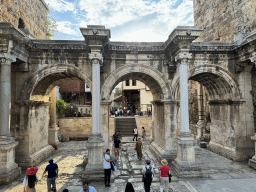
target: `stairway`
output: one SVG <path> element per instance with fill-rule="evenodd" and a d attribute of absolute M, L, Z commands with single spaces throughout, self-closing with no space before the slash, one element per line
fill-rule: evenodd
<path fill-rule="evenodd" d="M 122 136 L 122 137 L 127 136 L 133 136 L 133 131 L 136 126 L 136 124 L 135 117 L 116 117 L 115 120 L 116 130 L 117 132 L 120 131 Z"/>

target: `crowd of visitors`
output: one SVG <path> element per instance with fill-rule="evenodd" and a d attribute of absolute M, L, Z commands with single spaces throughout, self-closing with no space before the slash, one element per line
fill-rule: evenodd
<path fill-rule="evenodd" d="M 43 178 L 47 171 L 48 172 L 47 181 L 47 188 L 48 192 L 56 192 L 56 183 L 55 181 L 58 176 L 58 165 L 53 162 L 53 158 L 49 158 L 49 163 L 46 167 L 44 173 L 43 171 L 42 178 Z M 160 192 L 168 192 L 169 184 L 171 180 L 171 175 L 170 168 L 166 159 L 161 160 L 162 165 L 159 169 L 160 175 Z M 26 170 L 26 175 L 23 181 L 24 188 L 24 192 L 35 192 L 35 185 L 39 180 L 36 174 L 39 169 L 35 167 L 31 167 Z M 111 187 L 110 183 L 111 171 L 116 171 L 115 165 L 110 155 L 110 149 L 107 149 L 103 159 L 104 175 L 105 187 Z M 150 188 L 154 175 L 154 169 L 151 165 L 151 159 L 146 159 L 145 161 L 146 165 L 142 169 L 142 179 L 144 186 L 145 192 L 150 192 Z M 115 133 L 112 137 L 114 147 L 115 155 L 118 161 L 122 138 L 121 131 Z M 140 161 L 142 158 L 142 154 L 143 144 L 140 137 L 138 139 L 138 130 L 136 127 L 134 130 L 134 135 L 133 142 L 136 137 L 135 149 L 137 152 L 137 156 Z M 96 192 L 95 188 L 89 185 L 88 181 L 84 180 L 82 184 L 82 189 L 78 192 Z M 125 188 L 125 192 L 135 192 L 132 183 L 128 182 Z M 145 141 L 146 131 L 144 127 L 142 127 L 142 135 L 143 141 Z M 68 192 L 68 189 L 64 189 L 63 192 Z"/>

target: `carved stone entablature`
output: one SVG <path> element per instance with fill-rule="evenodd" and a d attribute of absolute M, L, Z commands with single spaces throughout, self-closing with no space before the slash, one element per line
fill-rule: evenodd
<path fill-rule="evenodd" d="M 217 52 L 215 51 L 222 52 L 229 52 L 233 51 L 233 47 L 234 48 L 232 44 L 230 43 L 212 43 L 198 42 L 194 42 L 191 44 L 190 51 L 197 52 Z"/>
<path fill-rule="evenodd" d="M 30 42 L 28 46 L 33 49 L 37 49 L 44 50 L 44 49 L 51 50 L 86 50 L 87 48 L 87 44 L 83 41 L 78 42 L 76 41 L 56 41 L 38 40 L 34 40 Z"/>
<path fill-rule="evenodd" d="M 140 43 L 134 42 L 134 43 L 116 42 L 110 42 L 109 47 L 108 45 L 108 50 L 113 51 L 123 52 L 130 53 L 135 53 L 135 52 L 139 54 L 139 53 L 152 52 L 162 52 L 163 50 L 163 43 Z"/>
<path fill-rule="evenodd" d="M 172 33 L 169 35 L 168 39 L 165 43 L 164 45 L 164 49 L 165 49 L 174 43 L 175 45 L 178 42 L 182 41 L 186 41 L 191 43 L 194 40 L 198 37 L 199 37 L 201 33 L 204 30 L 196 29 L 192 26 L 178 26 L 178 27 L 174 29 Z"/>
<path fill-rule="evenodd" d="M 109 29 L 105 29 L 105 26 L 101 25 L 87 25 L 87 28 L 80 28 L 80 30 L 85 39 L 86 43 L 87 42 L 91 40 L 100 40 L 104 43 L 107 43 L 111 37 L 110 31 Z"/>
<path fill-rule="evenodd" d="M 192 59 L 192 53 L 184 52 L 183 52 L 179 53 L 179 54 L 175 56 L 175 62 L 181 62 L 181 64 L 188 64 L 188 60 L 191 59 Z"/>
<path fill-rule="evenodd" d="M 103 58 L 102 54 L 100 53 L 89 53 L 89 58 L 92 62 L 92 64 L 98 64 L 98 63 L 102 64 Z"/>

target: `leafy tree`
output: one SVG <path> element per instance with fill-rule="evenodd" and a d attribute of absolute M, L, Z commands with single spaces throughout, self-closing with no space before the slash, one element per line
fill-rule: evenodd
<path fill-rule="evenodd" d="M 76 111 L 76 114 L 78 112 L 78 108 L 76 104 L 69 104 L 66 109 L 65 112 L 65 117 L 73 117 L 73 115 Z"/>
<path fill-rule="evenodd" d="M 57 30 L 57 23 L 55 19 L 53 17 L 49 11 L 47 18 L 46 29 L 46 35 L 48 40 L 50 40 L 54 35 L 55 37 L 55 33 L 59 30 Z"/>
<path fill-rule="evenodd" d="M 56 103 L 56 107 L 57 113 L 59 117 L 62 117 L 66 108 L 67 108 L 67 103 L 63 100 L 57 100 Z"/>

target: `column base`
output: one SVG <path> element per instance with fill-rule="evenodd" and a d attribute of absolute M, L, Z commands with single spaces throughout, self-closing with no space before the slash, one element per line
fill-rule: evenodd
<path fill-rule="evenodd" d="M 38 151 L 33 153 L 30 155 L 21 155 L 17 157 L 16 156 L 16 161 L 20 167 L 26 168 L 30 167 L 35 166 L 51 155 L 55 150 L 51 145 L 48 145 Z"/>
<path fill-rule="evenodd" d="M 58 137 L 59 127 L 56 125 L 51 125 L 53 126 L 49 127 L 48 132 L 48 140 L 49 144 L 53 146 L 56 150 L 59 148 L 61 143 L 59 142 Z"/>
<path fill-rule="evenodd" d="M 181 162 L 176 159 L 172 162 L 172 167 L 171 165 L 172 170 L 176 176 L 180 178 L 181 177 L 185 178 L 192 177 L 202 177 L 203 175 L 202 170 L 199 168 L 198 163 L 194 162 Z"/>
<path fill-rule="evenodd" d="M 85 179 L 90 182 L 93 181 L 102 181 L 104 177 L 104 170 L 102 166 L 102 164 L 95 164 L 93 165 L 87 165 L 84 172 L 82 174 L 82 178 Z"/>
<path fill-rule="evenodd" d="M 104 179 L 104 170 L 102 165 L 103 163 L 103 156 L 104 152 L 103 147 L 105 146 L 105 142 L 102 137 L 101 135 L 91 135 L 89 138 L 86 146 L 88 150 L 88 162 L 85 168 L 85 170 L 82 174 L 82 178 L 85 178 L 86 180 L 93 181 L 97 181 L 102 180 L 103 177 Z"/>
<path fill-rule="evenodd" d="M 158 160 L 159 161 L 163 160 L 161 159 L 166 159 L 172 161 L 177 157 L 177 150 L 165 150 L 159 145 L 155 142 L 154 141 L 150 144 L 149 148 L 150 150 Z"/>
<path fill-rule="evenodd" d="M 0 184 L 5 184 L 9 183 L 13 180 L 17 178 L 21 173 L 21 169 L 15 162 L 15 155 L 14 157 L 15 151 L 15 147 L 19 144 L 13 138 L 9 137 L 1 137 L 0 140 Z"/>
<path fill-rule="evenodd" d="M 202 177 L 202 173 L 198 166 L 198 163 L 195 162 L 195 148 L 194 148 L 197 142 L 189 133 L 181 133 L 177 138 L 177 158 L 171 163 L 173 164 L 172 169 L 177 176 L 180 177 Z"/>
<path fill-rule="evenodd" d="M 249 159 L 248 165 L 254 169 L 256 169 L 256 157 L 255 156 L 251 159 Z"/>

